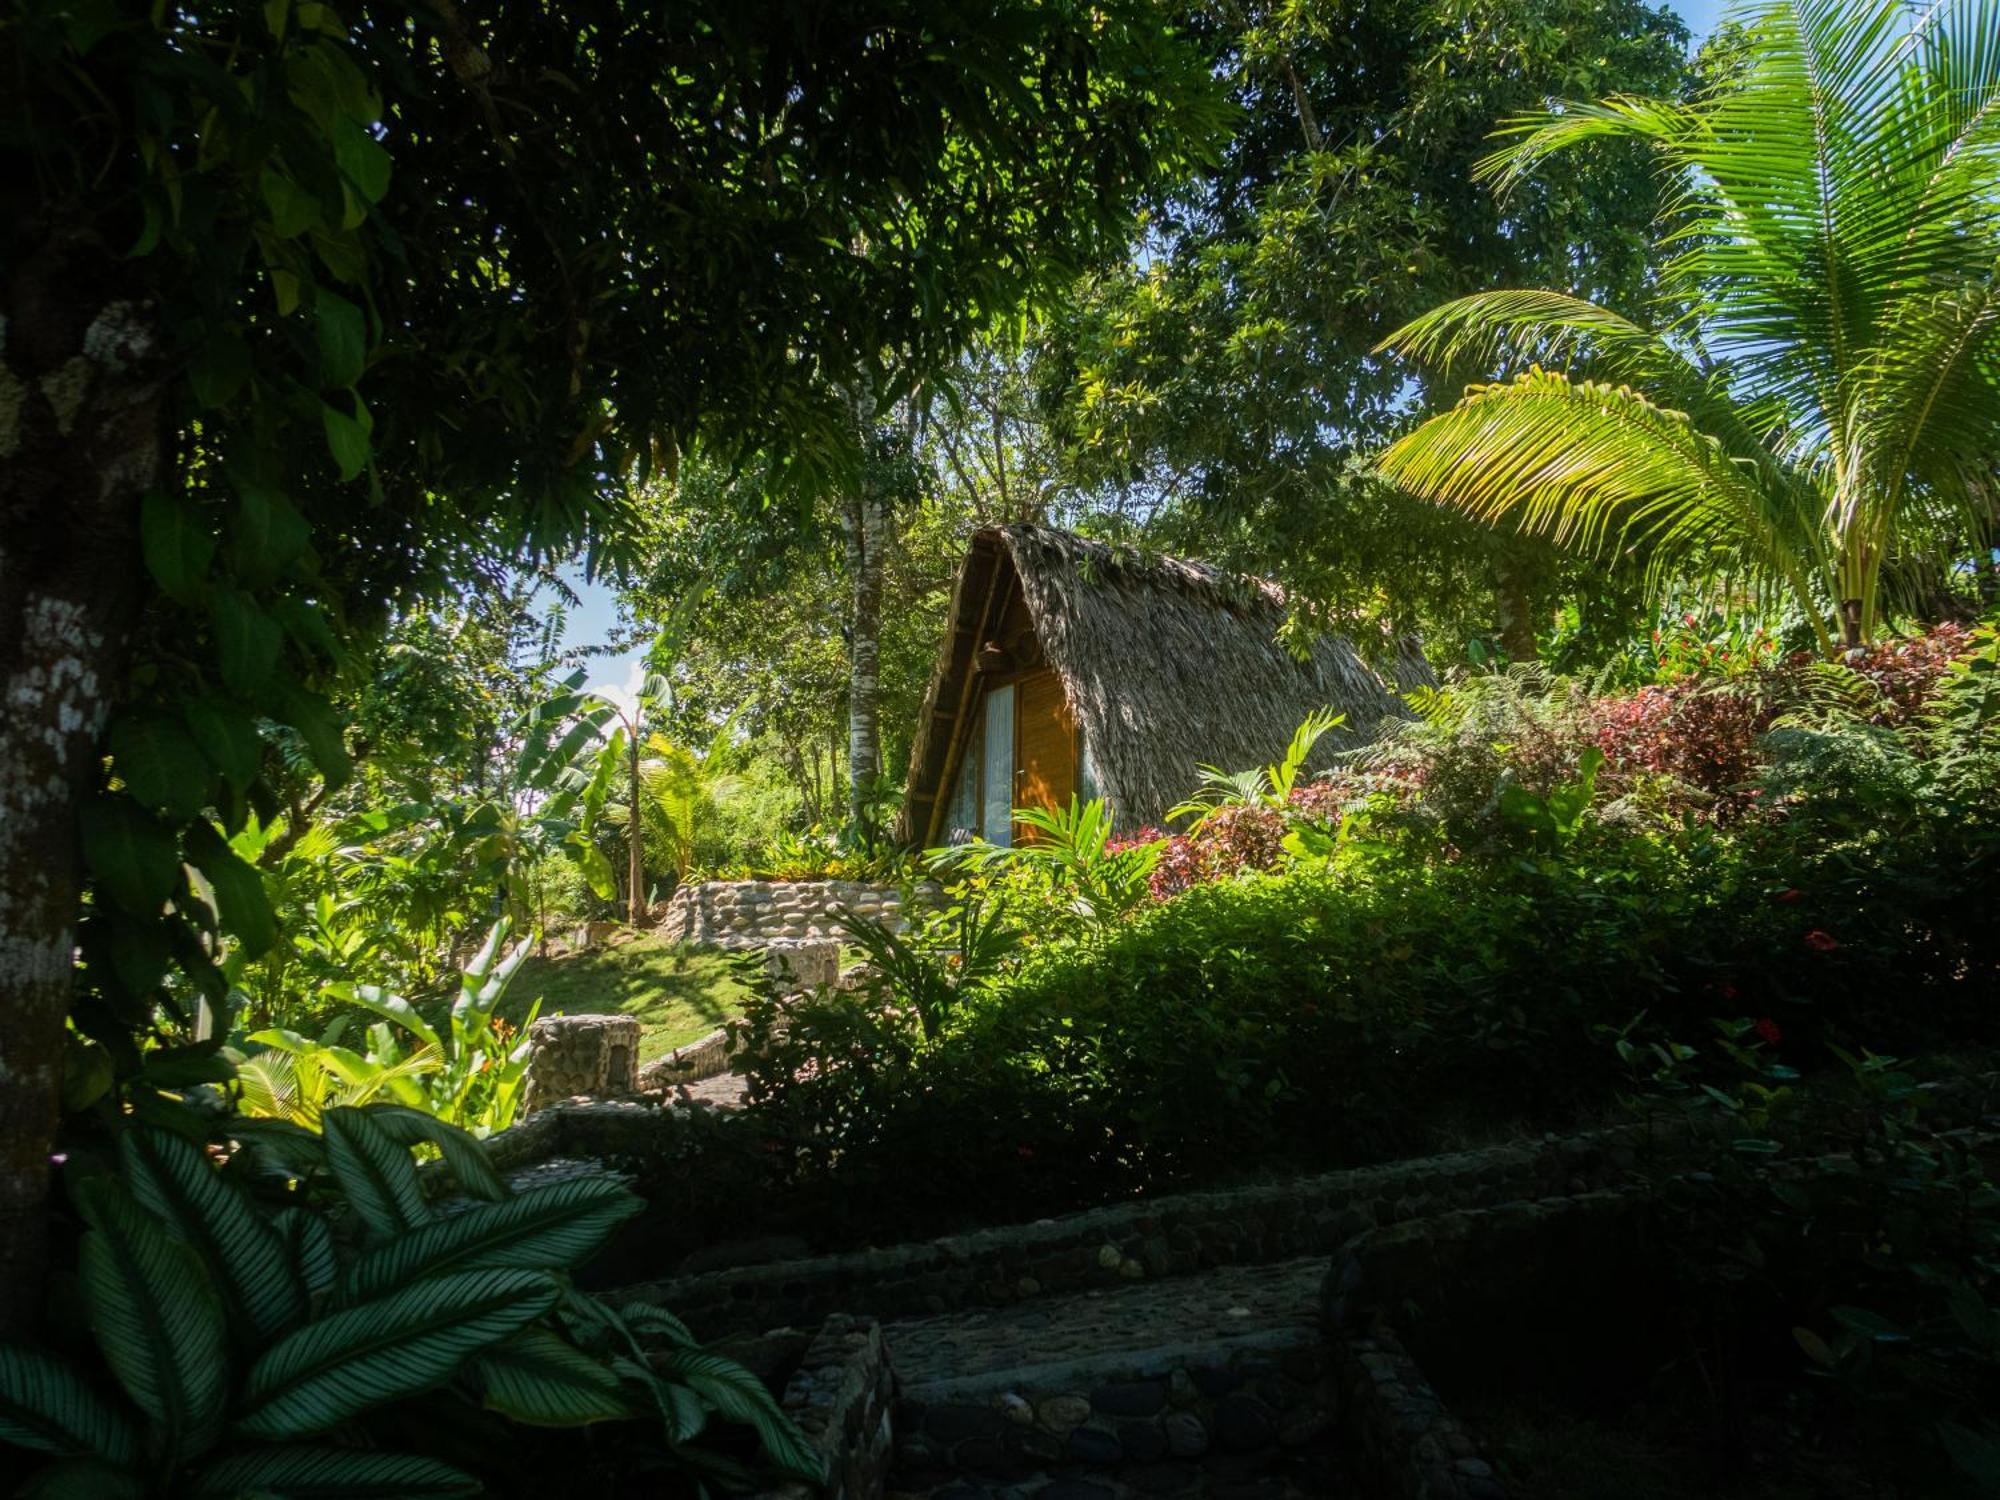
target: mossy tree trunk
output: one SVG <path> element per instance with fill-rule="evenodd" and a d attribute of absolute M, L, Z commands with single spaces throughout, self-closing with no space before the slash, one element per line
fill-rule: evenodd
<path fill-rule="evenodd" d="M 58 1124 L 83 872 L 78 811 L 102 774 L 99 741 L 122 664 L 141 578 L 139 518 L 142 495 L 160 480 L 164 449 L 163 345 L 156 308 L 127 258 L 85 231 L 16 222 L 0 245 L 0 438 L 0 1017 L 0 1329 L 16 1331 L 37 1319 L 43 1300 L 50 1163 Z"/>

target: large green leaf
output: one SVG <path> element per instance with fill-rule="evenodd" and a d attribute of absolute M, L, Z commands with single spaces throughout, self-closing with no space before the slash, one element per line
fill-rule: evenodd
<path fill-rule="evenodd" d="M 221 1500 L 236 1500 L 242 1496 L 275 1497 L 279 1500 L 420 1500 L 481 1494 L 485 1488 L 471 1475 L 433 1458 L 360 1449 L 299 1445 L 279 1445 L 230 1455 L 203 1466 L 193 1477 L 189 1494 Z"/>
<path fill-rule="evenodd" d="M 71 1458 L 54 1462 L 39 1470 L 16 1492 L 25 1500 L 145 1500 L 153 1491 L 144 1474 L 136 1469 L 115 1465 L 94 1458 Z"/>
<path fill-rule="evenodd" d="M 749 1425 L 755 1430 L 769 1458 L 783 1470 L 816 1479 L 824 1478 L 822 1460 L 776 1401 L 769 1389 L 748 1369 L 721 1356 L 693 1349 L 673 1349 L 653 1356 L 652 1364 L 662 1379 L 683 1384 L 696 1392 L 724 1418 Z"/>
<path fill-rule="evenodd" d="M 327 1147 L 329 1165 L 349 1201 L 374 1236 L 385 1239 L 429 1221 L 430 1216 L 409 1150 L 373 1122 L 362 1109 L 341 1107 L 325 1111 L 321 1127 Z"/>
<path fill-rule="evenodd" d="M 205 577 L 215 550 L 214 537 L 203 517 L 184 498 L 151 491 L 141 501 L 141 542 L 148 571 L 168 596 L 184 604 L 196 602 L 205 586 Z"/>
<path fill-rule="evenodd" d="M 110 726 L 109 739 L 114 768 L 134 797 L 148 808 L 183 822 L 199 815 L 206 804 L 210 775 L 206 759 L 192 736 L 178 719 L 160 710 L 130 709 L 121 711 Z"/>
<path fill-rule="evenodd" d="M 337 1261 L 330 1229 L 322 1217 L 300 1206 L 293 1206 L 280 1211 L 275 1220 L 275 1226 L 285 1241 L 289 1261 L 309 1293 L 315 1296 L 331 1288 L 337 1276 Z"/>
<path fill-rule="evenodd" d="M 465 1129 L 439 1119 L 425 1110 L 395 1104 L 377 1104 L 370 1107 L 369 1115 L 390 1137 L 406 1147 L 425 1142 L 436 1147 L 462 1190 L 470 1195 L 495 1202 L 511 1198 L 513 1191 L 492 1165 L 480 1140 Z"/>
<path fill-rule="evenodd" d="M 253 958 L 268 949 L 276 936 L 276 918 L 259 870 L 236 854 L 217 830 L 203 819 L 190 824 L 186 838 L 187 860 L 199 869 L 214 891 L 220 924 L 241 942 L 245 955 Z"/>
<path fill-rule="evenodd" d="M 129 797 L 113 794 L 99 796 L 85 803 L 80 814 L 84 855 L 101 889 L 121 906 L 139 916 L 156 916 L 174 888 L 179 862 L 173 832 Z"/>
<path fill-rule="evenodd" d="M 275 580 L 284 568 L 305 549 L 310 539 L 310 524 L 286 496 L 270 487 L 246 484 L 239 489 L 237 514 L 233 517 L 227 536 L 233 570 L 238 579 L 250 586 L 261 586 Z"/>
<path fill-rule="evenodd" d="M 191 733 L 207 759 L 239 793 L 256 777 L 262 751 L 253 717 L 246 710 L 222 698 L 210 697 L 190 700 L 181 706 Z"/>
<path fill-rule="evenodd" d="M 366 1252 L 350 1266 L 343 1280 L 343 1292 L 352 1299 L 372 1297 L 421 1277 L 479 1267 L 506 1266 L 535 1269 L 567 1269 L 597 1249 L 617 1226 L 643 1209 L 643 1202 L 610 1179 L 574 1178 L 525 1191 L 504 1201 L 484 1204 L 440 1219 Z"/>
<path fill-rule="evenodd" d="M 482 1385 L 486 1406 L 518 1422 L 539 1426 L 577 1426 L 597 1421 L 630 1418 L 634 1413 L 613 1370 L 546 1329 L 529 1328 L 480 1355 L 472 1367 Z"/>
<path fill-rule="evenodd" d="M 333 998 L 356 1005 L 407 1029 L 423 1043 L 436 1047 L 441 1045 L 436 1031 L 411 1002 L 381 986 L 338 983 L 328 986 L 325 993 Z"/>
<path fill-rule="evenodd" d="M 220 1424 L 227 1388 L 225 1325 L 217 1294 L 194 1248 L 174 1238 L 116 1182 L 100 1179 L 78 1184 L 72 1196 L 89 1225 L 80 1248 L 80 1279 L 90 1325 L 111 1367 L 138 1407 L 158 1423 L 169 1452 L 196 1451 L 208 1441 Z"/>
<path fill-rule="evenodd" d="M 67 1363 L 36 1351 L 12 1346 L 0 1346 L 0 1442 L 62 1456 L 93 1456 L 124 1463 L 136 1457 L 139 1445 L 131 1424 Z"/>
<path fill-rule="evenodd" d="M 254 1364 L 247 1381 L 245 1411 L 238 1425 L 245 1434 L 269 1438 L 289 1438 L 321 1432 L 362 1411 L 430 1388 L 451 1377 L 467 1360 L 541 1317 L 554 1303 L 559 1287 L 552 1277 L 537 1272 L 486 1270 L 430 1278 L 315 1321 L 284 1339 Z"/>
<path fill-rule="evenodd" d="M 145 1128 L 124 1131 L 119 1148 L 123 1173 L 138 1202 L 161 1219 L 202 1256 L 242 1348 L 256 1348 L 283 1333 L 307 1315 L 306 1287 L 287 1256 L 284 1239 L 190 1142 L 169 1133 Z"/>
<path fill-rule="evenodd" d="M 276 623 L 247 595 L 236 589 L 218 589 L 210 605 L 217 659 L 223 681 L 233 692 L 255 696 L 268 682 L 282 646 L 282 633 Z"/>
<path fill-rule="evenodd" d="M 354 385 L 362 375 L 367 349 L 366 317 L 357 305 L 322 287 L 316 293 L 314 307 L 322 387 L 343 388 Z"/>

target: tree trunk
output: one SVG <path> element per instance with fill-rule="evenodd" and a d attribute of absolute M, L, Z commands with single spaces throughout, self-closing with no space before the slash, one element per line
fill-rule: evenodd
<path fill-rule="evenodd" d="M 630 794 L 628 826 L 628 923 L 636 929 L 642 925 L 644 869 L 643 864 L 643 822 L 641 805 L 640 738 L 638 715 L 642 710 L 635 709 L 635 721 L 628 726 L 630 779 Z"/>
<path fill-rule="evenodd" d="M 163 341 L 137 265 L 85 233 L 55 231 L 29 243 L 18 233 L 0 248 L 11 268 L 0 274 L 0 704 L 0 1091 L 0 1330 L 17 1331 L 34 1322 L 43 1304 L 50 1158 L 56 1136 L 82 874 L 77 810 L 101 777 L 98 743 L 122 669 L 125 643 L 143 586 L 137 529 L 141 495 L 160 480 L 164 426 Z"/>
<path fill-rule="evenodd" d="M 880 651 L 882 587 L 887 526 L 886 507 L 881 497 L 864 485 L 850 505 L 846 528 L 846 551 L 851 593 L 849 625 L 850 647 L 849 728 L 848 741 L 851 812 L 858 819 L 865 814 L 868 796 L 880 774 Z"/>
<path fill-rule="evenodd" d="M 1495 572 L 1496 622 L 1502 647 L 1511 662 L 1533 662 L 1539 659 L 1532 602 L 1525 571 L 1515 559 L 1504 554 L 1497 561 Z"/>

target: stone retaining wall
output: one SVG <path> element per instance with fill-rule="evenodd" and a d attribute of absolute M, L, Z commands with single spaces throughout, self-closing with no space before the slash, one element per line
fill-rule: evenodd
<path fill-rule="evenodd" d="M 903 894 L 897 887 L 856 881 L 825 880 L 821 881 L 715 881 L 683 886 L 667 903 L 657 930 L 670 941 L 725 947 L 761 946 L 777 940 L 840 939 L 843 935 L 836 916 L 844 910 L 879 919 L 896 931 L 904 927 Z M 923 899 L 937 900 L 939 888 L 929 881 L 919 888 Z"/>
<path fill-rule="evenodd" d="M 524 1115 L 572 1097 L 625 1097 L 637 1092 L 637 1060 L 641 1031 L 637 1018 L 614 1015 L 558 1015 L 537 1019 L 530 1031 L 531 1050 L 521 1111 Z"/>
<path fill-rule="evenodd" d="M 1050 1293 L 1121 1285 L 1135 1279 L 1187 1274 L 1221 1265 L 1269 1262 L 1334 1251 L 1361 1232 L 1454 1208 L 1575 1193 L 1616 1184 L 1633 1168 L 1638 1129 L 1620 1129 L 1322 1174 L 1238 1189 L 1175 1195 L 899 1246 L 694 1273 L 628 1288 L 626 1294 L 670 1306 L 704 1337 L 789 1324 L 808 1326 L 838 1309 L 888 1317 L 937 1313 L 969 1306 L 1007 1304 Z M 644 1156 L 648 1116 L 672 1118 L 669 1111 L 589 1112 L 570 1106 L 570 1126 L 560 1139 L 568 1155 Z"/>
<path fill-rule="evenodd" d="M 800 1479 L 760 1492 L 753 1500 L 880 1500 L 884 1493 L 893 1451 L 892 1410 L 894 1381 L 880 1331 L 873 1320 L 836 1314 L 825 1320 L 788 1383 L 781 1403 L 823 1460 L 825 1479 L 817 1485 Z"/>

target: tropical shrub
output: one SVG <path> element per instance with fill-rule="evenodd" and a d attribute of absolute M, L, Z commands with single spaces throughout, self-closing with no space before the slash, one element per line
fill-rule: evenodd
<path fill-rule="evenodd" d="M 1044 935 L 1119 921 L 1148 898 L 1150 877 L 1161 853 L 1157 842 L 1113 838 L 1111 813 L 1103 799 L 1080 800 L 1073 795 L 1065 808 L 1015 808 L 1014 821 L 1025 831 L 1016 843 L 1004 847 L 981 838 L 927 852 L 933 870 L 946 874 L 960 872 L 995 880 L 1015 909 L 1017 922 L 1030 931 Z"/>
<path fill-rule="evenodd" d="M 280 1118 L 314 1128 L 328 1104 L 363 1105 L 381 1094 L 483 1136 L 513 1124 L 524 1094 L 531 1045 L 528 1035 L 540 1008 L 537 1001 L 516 1029 L 496 1014 L 508 986 L 531 950 L 532 939 L 505 949 L 512 923 L 504 917 L 490 929 L 484 943 L 459 976 L 458 993 L 442 1020 L 434 1024 L 414 1003 L 379 986 L 341 982 L 327 987 L 328 996 L 380 1018 L 368 1028 L 365 1052 L 341 1045 L 345 1016 L 315 1040 L 285 1028 L 266 1028 L 246 1038 L 262 1050 L 240 1057 L 236 1069 L 242 1108 L 251 1115 Z"/>
<path fill-rule="evenodd" d="M 140 1126 L 121 1132 L 111 1159 L 70 1163 L 67 1195 L 84 1224 L 76 1266 L 84 1318 L 110 1380 L 71 1353 L 0 1347 L 0 1438 L 50 1457 L 34 1481 L 35 1493 L 86 1495 L 471 1495 L 487 1491 L 482 1477 L 415 1445 L 477 1450 L 495 1479 L 520 1455 L 519 1425 L 650 1424 L 659 1461 L 684 1451 L 715 1415 L 750 1423 L 773 1462 L 796 1473 L 815 1474 L 813 1455 L 761 1385 L 741 1369 L 698 1349 L 678 1322 L 658 1308 L 624 1314 L 573 1289 L 565 1275 L 643 1205 L 609 1178 L 578 1178 L 513 1193 L 487 1163 L 475 1139 L 412 1110 L 329 1109 L 322 1136 L 262 1127 L 223 1162 L 177 1132 Z M 409 1149 L 420 1141 L 439 1151 L 474 1205 L 443 1217 L 429 1205 Z M 250 1166 L 274 1151 L 305 1184 L 272 1198 Z M 651 1355 L 641 1337 L 666 1341 Z"/>

